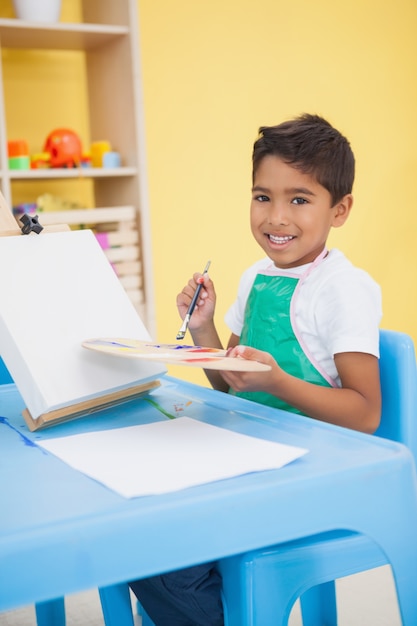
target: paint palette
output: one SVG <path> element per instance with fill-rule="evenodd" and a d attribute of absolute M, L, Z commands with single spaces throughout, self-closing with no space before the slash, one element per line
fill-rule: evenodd
<path fill-rule="evenodd" d="M 180 344 L 171 344 L 155 343 L 131 339 L 111 338 L 96 338 L 83 341 L 82 346 L 87 349 L 115 356 L 149 360 L 162 362 L 170 364 L 200 367 L 204 369 L 239 371 L 267 371 L 271 369 L 269 365 L 239 357 L 226 357 L 226 350 L 222 350 L 213 348 Z"/>

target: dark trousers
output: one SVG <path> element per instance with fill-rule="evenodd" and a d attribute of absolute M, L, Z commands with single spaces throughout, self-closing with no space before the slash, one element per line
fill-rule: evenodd
<path fill-rule="evenodd" d="M 129 583 L 132 590 L 145 610 L 156 626 L 224 626 L 223 611 L 221 597 L 221 578 L 213 562 L 189 568 Z"/>

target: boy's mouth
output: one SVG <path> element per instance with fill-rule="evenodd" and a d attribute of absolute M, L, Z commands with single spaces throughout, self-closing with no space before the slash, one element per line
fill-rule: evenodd
<path fill-rule="evenodd" d="M 290 235 L 286 236 L 277 236 L 270 234 L 269 234 L 267 235 L 270 241 L 275 244 L 283 244 L 287 243 L 296 237 Z"/>

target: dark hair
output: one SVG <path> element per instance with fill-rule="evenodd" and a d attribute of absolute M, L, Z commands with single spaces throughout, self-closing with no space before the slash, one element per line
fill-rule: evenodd
<path fill-rule="evenodd" d="M 304 114 L 294 119 L 287 121 L 275 126 L 259 128 L 259 137 L 254 144 L 252 160 L 253 164 L 253 180 L 263 158 L 269 155 L 277 156 L 303 173 L 311 175 L 324 187 L 330 192 L 333 206 L 344 196 L 352 191 L 355 171 L 355 159 L 348 140 L 324 119 L 316 115 Z"/>

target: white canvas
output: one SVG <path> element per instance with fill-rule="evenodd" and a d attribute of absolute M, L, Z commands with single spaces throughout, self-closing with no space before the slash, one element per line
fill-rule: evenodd
<path fill-rule="evenodd" d="M 147 340 L 150 336 L 91 231 L 83 230 L 14 237 L 0 237 L 0 352 L 20 392 L 33 419 L 47 412 L 150 381 L 165 373 L 166 367 L 159 364 L 121 359 L 106 359 L 82 348 L 81 344 L 85 337 L 122 335 Z"/>

